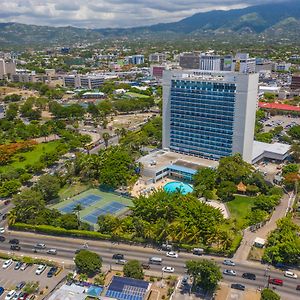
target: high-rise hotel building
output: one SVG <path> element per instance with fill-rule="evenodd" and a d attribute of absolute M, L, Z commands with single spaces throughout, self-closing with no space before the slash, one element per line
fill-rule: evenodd
<path fill-rule="evenodd" d="M 229 156 L 235 153 L 240 153 L 245 161 L 251 162 L 254 136 L 255 118 L 258 88 L 258 74 L 253 73 L 223 72 L 218 72 L 195 70 L 186 70 L 181 71 L 165 71 L 163 81 L 163 148 L 175 152 L 216 160 L 222 157 Z"/>

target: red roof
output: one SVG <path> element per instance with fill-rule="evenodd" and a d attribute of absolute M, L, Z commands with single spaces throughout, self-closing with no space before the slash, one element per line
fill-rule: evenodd
<path fill-rule="evenodd" d="M 293 111 L 300 112 L 300 107 L 285 104 L 277 103 L 271 103 L 259 102 L 258 106 L 261 108 L 271 109 L 275 109 L 289 111 Z"/>

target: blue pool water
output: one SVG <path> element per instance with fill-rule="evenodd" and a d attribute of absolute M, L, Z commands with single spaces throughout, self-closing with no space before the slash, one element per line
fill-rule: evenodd
<path fill-rule="evenodd" d="M 181 182 L 168 182 L 164 187 L 164 191 L 171 193 L 178 192 L 178 190 L 181 194 L 185 195 L 189 193 L 193 192 L 193 187 L 191 185 Z"/>

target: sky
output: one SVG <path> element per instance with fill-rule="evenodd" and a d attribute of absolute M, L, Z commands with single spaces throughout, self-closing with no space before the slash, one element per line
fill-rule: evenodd
<path fill-rule="evenodd" d="M 203 12 L 217 9 L 226 10 L 238 8 L 242 8 L 253 5 L 262 4 L 270 2 L 281 2 L 286 0 L 0 0 L 0 22 L 15 22 L 28 24 L 58 26 L 71 26 L 89 28 L 128 27 L 142 26 L 146 25 L 171 22 L 179 20 L 192 15 L 198 12 Z"/>

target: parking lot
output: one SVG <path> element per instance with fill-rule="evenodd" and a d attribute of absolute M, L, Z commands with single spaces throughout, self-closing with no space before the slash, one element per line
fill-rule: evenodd
<path fill-rule="evenodd" d="M 269 131 L 274 129 L 277 126 L 281 126 L 285 129 L 288 130 L 289 128 L 287 127 L 294 125 L 300 124 L 300 118 L 289 117 L 284 115 L 276 115 L 278 116 L 273 116 L 264 122 L 264 132 L 269 132 Z"/>
<path fill-rule="evenodd" d="M 20 270 L 14 270 L 16 263 L 16 261 L 6 269 L 3 269 L 4 260 L 0 260 L 0 286 L 4 288 L 5 290 L 4 294 L 0 298 L 1 300 L 5 298 L 6 294 L 11 290 L 15 289 L 17 284 L 23 281 L 27 283 L 32 282 L 39 282 L 39 293 L 43 290 L 43 294 L 39 296 L 44 296 L 49 292 L 67 275 L 68 271 L 66 270 L 62 270 L 55 276 L 51 278 L 47 278 L 47 274 L 50 268 L 51 267 L 47 267 L 41 275 L 36 275 L 37 265 L 32 265 L 28 267 L 23 271 L 19 269 Z M 36 299 L 40 299 L 37 296 Z"/>

